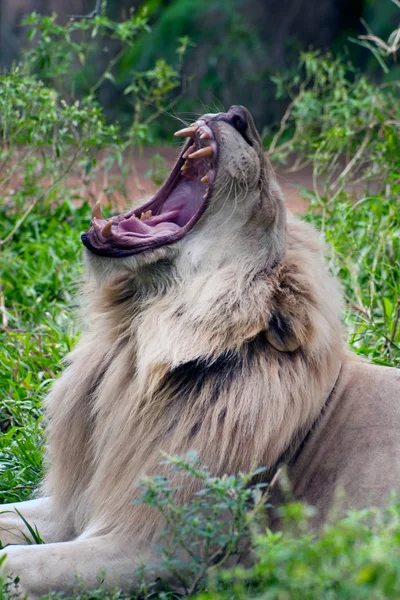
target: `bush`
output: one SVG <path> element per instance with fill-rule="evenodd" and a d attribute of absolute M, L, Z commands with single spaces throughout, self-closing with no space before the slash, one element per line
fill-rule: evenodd
<path fill-rule="evenodd" d="M 276 78 L 279 94 L 282 86 L 289 85 L 292 100 L 273 140 L 269 151 L 273 158 L 285 163 L 295 153 L 294 169 L 312 163 L 314 185 L 313 190 L 305 192 L 311 206 L 307 218 L 319 228 L 332 249 L 331 267 L 343 282 L 346 299 L 346 321 L 351 333 L 350 344 L 355 350 L 376 362 L 395 366 L 400 364 L 400 285 L 396 257 L 400 256 L 400 215 L 398 201 L 400 190 L 400 139 L 399 135 L 400 117 L 398 82 L 378 86 L 354 69 L 351 64 L 342 59 L 310 52 L 302 55 L 299 74 L 291 83 Z"/>

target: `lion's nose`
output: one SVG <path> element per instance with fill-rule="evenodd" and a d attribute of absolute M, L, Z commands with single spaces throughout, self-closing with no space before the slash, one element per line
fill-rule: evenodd
<path fill-rule="evenodd" d="M 247 117 L 244 111 L 239 107 L 234 106 L 230 108 L 227 114 L 229 117 L 229 122 L 236 130 L 242 134 L 246 132 L 248 125 Z"/>
<path fill-rule="evenodd" d="M 238 105 L 230 106 L 230 109 L 220 118 L 228 123 L 237 130 L 250 145 L 253 145 L 247 134 L 249 125 L 247 114 L 243 107 Z"/>

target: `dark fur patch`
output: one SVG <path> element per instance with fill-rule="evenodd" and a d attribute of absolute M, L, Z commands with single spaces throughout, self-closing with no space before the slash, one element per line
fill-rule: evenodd
<path fill-rule="evenodd" d="M 288 342 L 290 337 L 293 336 L 293 331 L 289 320 L 284 318 L 280 312 L 274 309 L 269 324 L 269 329 L 271 333 L 275 336 L 282 346 L 286 346 L 287 342 Z"/>
<path fill-rule="evenodd" d="M 270 352 L 270 348 L 265 338 L 265 333 L 261 332 L 252 340 L 244 345 L 241 352 L 224 353 L 214 360 L 200 359 L 190 361 L 178 367 L 167 374 L 160 387 L 160 396 L 169 398 L 168 404 L 174 404 L 180 401 L 188 401 L 199 396 L 206 385 L 207 387 L 208 404 L 213 405 L 217 403 L 222 389 L 228 389 L 237 377 L 246 377 L 246 371 L 250 372 L 256 365 L 260 356 L 266 356 Z"/>

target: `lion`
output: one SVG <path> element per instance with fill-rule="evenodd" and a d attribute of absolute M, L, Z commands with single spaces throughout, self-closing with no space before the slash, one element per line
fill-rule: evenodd
<path fill-rule="evenodd" d="M 155 196 L 141 207 L 105 220 L 96 204 L 89 230 L 81 236 L 85 249 L 86 276 L 82 297 L 85 330 L 68 360 L 69 364 L 52 389 L 45 403 L 48 421 L 47 468 L 39 498 L 3 508 L 0 524 L 2 531 L 2 573 L 19 575 L 21 592 L 34 599 L 51 591 L 68 592 L 78 577 L 88 589 L 96 587 L 101 570 L 107 583 L 128 591 L 136 587 L 135 571 L 142 562 L 158 565 L 154 547 L 163 524 L 150 507 L 136 503 L 140 475 L 162 474 L 161 451 L 182 455 L 193 449 L 215 475 L 248 471 L 257 466 L 267 466 L 269 477 L 285 462 L 295 496 L 316 506 L 320 523 L 327 519 L 340 487 L 343 508 L 385 504 L 392 490 L 400 489 L 400 410 L 398 398 L 400 376 L 398 370 L 369 364 L 348 353 L 341 321 L 341 290 L 326 266 L 323 245 L 313 227 L 288 214 L 278 185 L 249 111 L 234 105 L 226 113 L 206 114 L 175 135 L 187 140 L 168 179 Z M 27 532 L 15 508 L 39 531 L 46 544 L 26 545 Z M 176 490 L 177 499 L 187 499 L 195 490 L 194 483 Z"/>

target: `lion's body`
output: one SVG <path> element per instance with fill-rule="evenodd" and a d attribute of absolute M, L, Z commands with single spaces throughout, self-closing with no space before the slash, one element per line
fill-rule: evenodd
<path fill-rule="evenodd" d="M 98 570 L 107 568 L 109 581 L 130 590 L 134 582 L 134 572 L 141 559 L 154 562 L 153 546 L 162 525 L 150 508 L 135 503 L 140 475 L 162 473 L 161 452 L 182 454 L 195 448 L 201 461 L 216 475 L 267 466 L 271 475 L 284 456 L 288 457 L 295 493 L 317 504 L 324 519 L 329 510 L 337 483 L 345 486 L 349 506 L 384 502 L 392 487 L 399 488 L 399 450 L 394 429 L 380 427 L 379 422 L 397 424 L 400 418 L 395 397 L 399 386 L 395 371 L 371 367 L 350 357 L 345 348 L 340 318 L 340 292 L 326 265 L 318 235 L 310 226 L 286 214 L 282 197 L 250 116 L 237 107 L 222 115 L 205 115 L 219 146 L 212 200 L 198 224 L 179 242 L 125 258 L 104 258 L 88 253 L 88 273 L 83 295 L 86 329 L 69 359 L 69 366 L 55 384 L 46 404 L 49 422 L 47 472 L 43 487 L 44 499 L 19 506 L 26 517 L 37 525 L 48 545 L 33 547 L 9 546 L 3 569 L 20 574 L 23 589 L 33 598 L 50 590 L 67 590 L 77 573 L 88 587 L 96 586 Z M 392 449 L 396 456 L 395 477 L 380 466 Z M 14 514 L 0 523 L 13 529 L 6 542 L 15 543 L 18 524 Z M 245 138 L 231 124 L 239 118 L 248 123 Z M 369 392 L 367 406 L 358 382 Z M 360 470 L 366 455 L 371 466 Z M 191 485 L 177 494 L 192 494 Z"/>
<path fill-rule="evenodd" d="M 295 496 L 318 508 L 316 522 L 321 523 L 328 519 L 332 520 L 343 514 L 345 510 L 375 506 L 385 506 L 390 500 L 392 492 L 400 494 L 400 373 L 399 369 L 372 365 L 349 355 L 344 362 L 331 395 L 314 426 L 309 432 L 290 462 L 289 474 Z"/>

